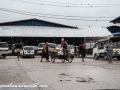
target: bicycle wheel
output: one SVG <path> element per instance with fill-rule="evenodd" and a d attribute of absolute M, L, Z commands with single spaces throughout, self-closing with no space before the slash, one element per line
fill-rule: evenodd
<path fill-rule="evenodd" d="M 63 54 L 61 57 L 62 64 L 63 63 L 65 63 L 65 58 Z"/>
<path fill-rule="evenodd" d="M 53 51 L 51 54 L 51 62 L 54 63 L 55 61 L 55 53 Z"/>
<path fill-rule="evenodd" d="M 70 55 L 68 57 L 68 62 L 71 63 L 72 63 L 73 59 L 74 56 Z"/>

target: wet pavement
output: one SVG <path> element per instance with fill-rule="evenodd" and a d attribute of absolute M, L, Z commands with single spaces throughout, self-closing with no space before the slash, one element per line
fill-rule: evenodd
<path fill-rule="evenodd" d="M 120 80 L 120 62 L 116 60 L 114 60 L 110 65 L 108 62 L 101 59 L 96 61 L 96 60 L 87 57 L 85 60 L 85 62 L 82 62 L 81 58 L 75 58 L 72 63 L 68 63 L 67 61 L 64 63 L 62 63 L 61 59 L 56 59 L 55 63 L 47 62 L 43 58 L 43 62 L 40 62 L 41 57 L 39 56 L 34 57 L 36 58 L 20 58 L 20 60 L 18 61 L 16 56 L 9 56 L 5 59 L 1 57 L 0 58 L 0 85 L 5 84 L 7 85 L 11 83 L 13 84 L 20 85 L 18 84 L 27 85 L 31 85 L 35 83 L 39 84 L 40 85 L 45 85 L 48 87 L 41 87 L 43 88 L 38 87 L 34 88 L 17 88 L 14 90 L 34 90 L 32 89 L 39 90 L 82 90 L 101 89 L 120 89 L 120 84 L 119 86 Z M 14 88 L 0 88 L 0 90 L 11 90 Z"/>

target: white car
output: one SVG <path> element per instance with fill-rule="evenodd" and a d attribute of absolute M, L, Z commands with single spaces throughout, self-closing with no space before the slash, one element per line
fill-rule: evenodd
<path fill-rule="evenodd" d="M 9 53 L 9 48 L 7 43 L 5 42 L 0 42 L 0 55 L 3 55 L 1 56 L 6 57 L 6 55 L 10 54 Z"/>
<path fill-rule="evenodd" d="M 33 46 L 25 46 L 20 52 L 20 56 L 22 57 L 29 56 L 34 58 L 35 56 L 35 52 Z"/>

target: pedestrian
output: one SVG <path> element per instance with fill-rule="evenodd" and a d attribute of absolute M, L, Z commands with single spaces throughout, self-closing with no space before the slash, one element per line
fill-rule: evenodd
<path fill-rule="evenodd" d="M 111 63 L 112 61 L 113 56 L 113 52 L 112 41 L 110 40 L 106 47 L 107 49 L 107 55 L 108 63 Z"/>
<path fill-rule="evenodd" d="M 48 46 L 48 42 L 45 42 L 45 45 L 43 47 L 42 54 L 42 58 L 40 62 L 42 62 L 42 59 L 45 58 L 46 58 L 46 61 L 49 62 L 50 62 L 49 59 L 49 53 Z"/>
<path fill-rule="evenodd" d="M 87 51 L 85 46 L 83 42 L 81 42 L 83 43 L 79 45 L 79 53 L 81 54 L 82 62 L 84 62 L 84 57 L 85 59 L 86 53 Z"/>

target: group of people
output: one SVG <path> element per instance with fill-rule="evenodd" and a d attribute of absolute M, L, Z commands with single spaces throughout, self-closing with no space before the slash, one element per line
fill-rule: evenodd
<path fill-rule="evenodd" d="M 42 52 L 42 57 L 40 62 L 42 62 L 43 58 L 46 58 L 46 61 L 49 62 L 50 62 L 49 59 L 49 53 L 48 46 L 48 42 L 45 42 L 45 46 L 44 44 Z M 83 42 L 82 44 L 79 45 L 79 52 L 81 55 L 82 60 L 83 62 L 86 55 L 86 51 L 87 51 L 85 46 Z M 64 52 L 65 51 L 68 49 L 68 44 L 64 39 L 63 37 L 61 40 L 61 48 L 63 48 L 63 54 Z"/>

